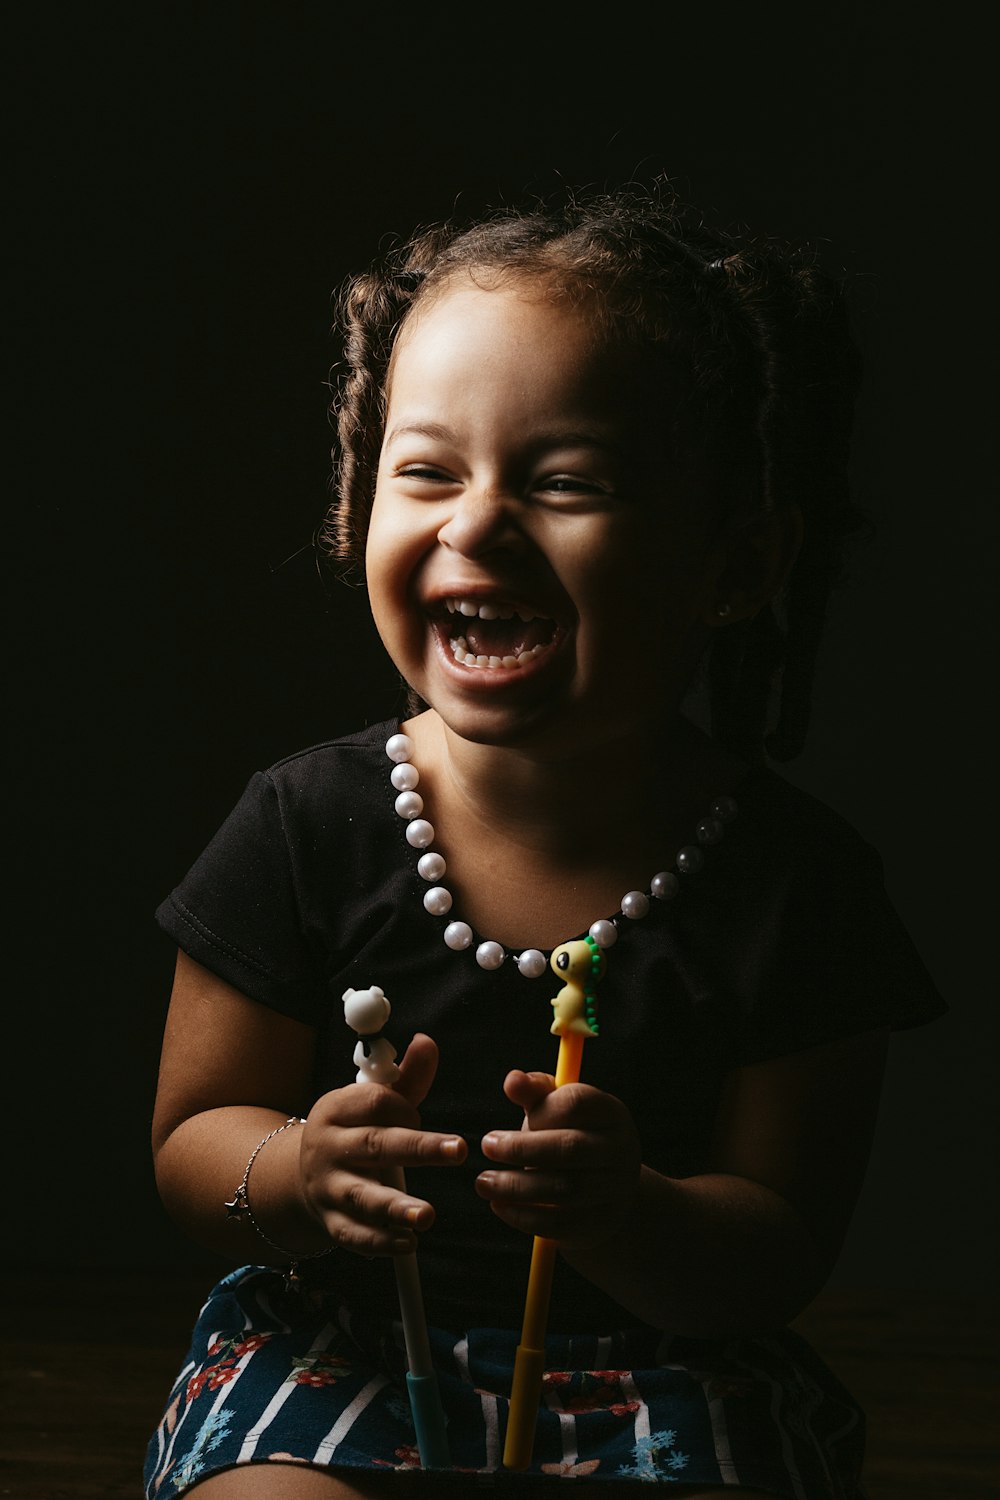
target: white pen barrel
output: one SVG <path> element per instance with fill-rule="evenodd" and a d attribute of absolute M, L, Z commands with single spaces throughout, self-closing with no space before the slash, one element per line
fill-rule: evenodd
<path fill-rule="evenodd" d="M 399 1255 L 394 1258 L 397 1284 L 409 1369 L 414 1376 L 425 1376 L 433 1373 L 417 1258 L 415 1253 Z M 396 1167 L 386 1175 L 387 1183 L 402 1192 L 406 1191 L 405 1176 L 402 1168 Z"/>

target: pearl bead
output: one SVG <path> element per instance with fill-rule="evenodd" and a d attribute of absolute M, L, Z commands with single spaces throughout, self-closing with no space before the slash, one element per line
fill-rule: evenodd
<path fill-rule="evenodd" d="M 671 872 L 660 872 L 652 878 L 651 891 L 654 897 L 664 901 L 672 899 L 677 893 L 679 884 L 677 876 Z"/>
<path fill-rule="evenodd" d="M 528 949 L 521 952 L 516 961 L 519 972 L 526 978 L 538 978 L 544 973 L 547 966 L 545 955 L 538 949 Z"/>
<path fill-rule="evenodd" d="M 503 947 L 495 941 L 484 941 L 476 950 L 476 960 L 480 967 L 486 970 L 494 970 L 500 967 L 504 960 L 505 955 Z"/>
<path fill-rule="evenodd" d="M 618 939 L 618 930 L 614 923 L 607 919 L 599 919 L 590 926 L 589 934 L 597 943 L 602 950 L 612 947 Z"/>
<path fill-rule="evenodd" d="M 630 891 L 622 898 L 621 907 L 623 915 L 632 920 L 638 920 L 644 918 L 649 913 L 649 902 L 644 893 L 637 891 Z"/>
<path fill-rule="evenodd" d="M 444 916 L 450 911 L 453 899 L 451 893 L 445 888 L 438 885 L 428 890 L 423 896 L 423 904 L 427 911 L 436 916 Z"/>
<path fill-rule="evenodd" d="M 409 820 L 418 816 L 423 810 L 423 800 L 419 793 L 412 791 L 402 791 L 395 800 L 395 810 L 400 817 Z"/>
<path fill-rule="evenodd" d="M 401 762 L 393 767 L 390 777 L 393 787 L 398 791 L 404 791 L 413 790 L 419 783 L 419 774 L 415 766 L 407 762 Z"/>
<path fill-rule="evenodd" d="M 406 821 L 405 838 L 414 849 L 424 850 L 417 862 L 417 871 L 426 882 L 437 882 L 445 875 L 447 866 L 442 854 L 428 848 L 436 835 L 432 823 L 420 816 L 425 806 L 416 789 L 421 777 L 412 762 L 413 744 L 409 737 L 399 732 L 386 742 L 386 754 L 394 764 L 389 778 L 397 794 L 395 805 L 397 814 Z M 737 816 L 737 806 L 733 797 L 723 796 L 711 803 L 710 814 L 696 825 L 697 844 L 683 847 L 676 857 L 677 870 L 686 875 L 702 870 L 705 860 L 704 847 L 716 844 L 724 837 L 724 825 Z M 526 978 L 540 978 L 549 967 L 545 953 L 531 947 L 518 954 L 515 960 L 519 972 Z M 433 883 L 423 896 L 423 904 L 430 914 L 441 917 L 450 913 L 454 901 L 450 890 Z M 486 939 L 475 950 L 476 963 L 484 970 L 499 970 L 508 954 L 500 943 Z M 462 951 L 472 946 L 475 937 L 468 923 L 451 920 L 444 929 L 444 942 L 452 951 Z M 601 950 L 609 949 L 617 942 L 620 929 L 618 919 L 599 919 L 590 926 L 589 935 Z M 650 909 L 650 897 L 636 889 L 623 895 L 620 915 L 635 922 L 647 916 Z M 659 871 L 650 882 L 650 894 L 661 902 L 674 898 L 679 888 L 679 879 L 672 871 Z"/>
<path fill-rule="evenodd" d="M 444 941 L 449 948 L 455 951 L 461 951 L 469 947 L 473 939 L 472 929 L 465 922 L 455 921 L 448 924 L 444 932 Z"/>

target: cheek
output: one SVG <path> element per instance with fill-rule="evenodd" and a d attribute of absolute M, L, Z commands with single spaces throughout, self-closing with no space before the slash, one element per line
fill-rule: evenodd
<path fill-rule="evenodd" d="M 379 633 L 386 642 L 386 631 L 398 613 L 398 571 L 389 542 L 373 518 L 366 545 L 365 570 L 370 609 Z"/>
<path fill-rule="evenodd" d="M 401 499 L 390 492 L 384 496 L 377 486 L 370 516 L 366 544 L 366 564 L 369 571 L 397 580 L 415 572 L 434 543 L 438 527 L 432 506 Z"/>
<path fill-rule="evenodd" d="M 384 646 L 401 671 L 404 658 L 409 658 L 417 647 L 417 633 L 422 634 L 425 622 L 420 610 L 412 603 L 423 551 L 409 533 L 398 525 L 398 519 L 373 510 L 366 548 L 366 575 L 370 610 L 377 630 Z"/>
<path fill-rule="evenodd" d="M 377 489 L 369 516 L 365 546 L 366 571 L 371 571 L 378 567 L 381 553 L 384 549 L 386 526 L 384 505 L 380 503 Z"/>
<path fill-rule="evenodd" d="M 692 638 L 699 633 L 703 612 L 704 581 L 698 559 L 676 543 L 648 532 L 629 538 L 625 546 L 604 549 L 603 566 L 589 581 L 581 623 L 592 650 L 620 653 L 623 659 L 647 664 L 650 657 L 660 663 L 673 654 L 685 657 L 696 646 Z"/>
<path fill-rule="evenodd" d="M 393 524 L 391 515 L 375 501 L 370 521 L 366 546 L 366 574 L 373 600 L 387 594 L 396 594 L 406 583 L 407 563 L 405 533 L 398 524 Z"/>

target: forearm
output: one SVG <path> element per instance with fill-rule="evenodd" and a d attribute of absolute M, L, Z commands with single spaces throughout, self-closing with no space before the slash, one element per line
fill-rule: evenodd
<path fill-rule="evenodd" d="M 299 1158 L 303 1126 L 295 1125 L 272 1137 L 254 1159 L 246 1191 L 254 1217 L 267 1239 L 263 1238 L 246 1214 L 237 1217 L 224 1206 L 233 1202 L 249 1160 L 258 1144 L 272 1131 L 283 1125 L 289 1116 L 254 1106 L 229 1106 L 193 1115 L 177 1126 L 158 1148 L 155 1159 L 157 1185 L 168 1212 L 192 1238 L 238 1263 L 287 1264 L 289 1259 L 273 1246 L 280 1246 L 299 1258 L 321 1250 L 330 1243 L 325 1231 L 307 1205 L 300 1185 Z"/>
<path fill-rule="evenodd" d="M 696 1337 L 724 1337 L 783 1326 L 809 1302 L 819 1289 L 829 1269 L 799 1215 L 778 1193 L 740 1176 L 710 1173 L 687 1179 L 669 1179 L 643 1167 L 631 1214 L 621 1229 L 607 1238 L 563 1243 L 560 1248 L 567 1262 L 642 1320 L 667 1332 Z"/>

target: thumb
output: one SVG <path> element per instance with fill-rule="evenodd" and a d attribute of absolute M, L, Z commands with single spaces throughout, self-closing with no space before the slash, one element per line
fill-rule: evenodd
<path fill-rule="evenodd" d="M 422 1104 L 433 1083 L 438 1068 L 439 1052 L 436 1043 L 426 1034 L 416 1033 L 411 1040 L 399 1065 L 399 1076 L 392 1088 L 416 1108 Z"/>
<path fill-rule="evenodd" d="M 555 1090 L 555 1080 L 552 1075 L 540 1072 L 529 1073 L 515 1070 L 508 1074 L 504 1082 L 504 1093 L 509 1100 L 523 1109 L 527 1116 Z"/>

